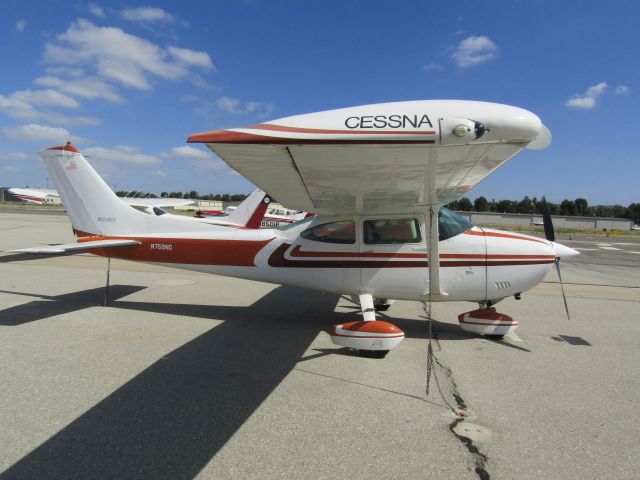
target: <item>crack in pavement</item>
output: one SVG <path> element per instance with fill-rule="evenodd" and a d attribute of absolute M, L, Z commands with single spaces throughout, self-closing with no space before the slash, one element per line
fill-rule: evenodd
<path fill-rule="evenodd" d="M 434 362 L 441 367 L 444 371 L 451 384 L 451 392 L 458 408 L 457 417 L 448 427 L 451 432 L 466 448 L 471 453 L 475 467 L 475 472 L 480 480 L 490 480 L 491 477 L 487 469 L 487 465 L 489 461 L 488 455 L 480 451 L 479 447 L 475 445 L 472 439 L 459 434 L 454 430 L 459 424 L 465 420 L 465 416 L 463 412 L 468 412 L 468 406 L 459 391 L 451 369 L 440 362 L 440 361 Z M 434 329 L 434 338 L 438 346 L 439 351 L 443 351 L 439 342 L 437 329 Z"/>

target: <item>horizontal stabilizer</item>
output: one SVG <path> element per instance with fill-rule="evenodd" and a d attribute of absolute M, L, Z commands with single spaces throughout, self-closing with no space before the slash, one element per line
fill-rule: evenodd
<path fill-rule="evenodd" d="M 112 240 L 101 240 L 69 243 L 65 244 L 56 244 L 52 245 L 19 249 L 9 250 L 8 253 L 22 253 L 45 254 L 66 254 L 81 253 L 88 250 L 125 247 L 139 246 L 140 242 L 134 240 L 118 239 Z"/>

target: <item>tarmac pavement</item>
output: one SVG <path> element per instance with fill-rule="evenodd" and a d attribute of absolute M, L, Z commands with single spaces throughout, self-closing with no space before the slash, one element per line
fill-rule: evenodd
<path fill-rule="evenodd" d="M 637 465 L 640 332 L 637 312 L 640 302 L 640 242 L 597 239 L 560 242 L 582 250 L 582 255 L 561 265 L 572 318 L 567 321 L 555 273 L 519 301 L 507 298 L 497 308 L 522 323 L 516 334 L 498 342 L 462 333 L 456 316 L 475 307 L 467 302 L 433 305 L 438 378 L 444 399 L 432 381 L 430 395 L 425 398 L 427 325 L 420 304 L 396 301 L 386 315 L 406 333 L 407 339 L 383 360 L 362 358 L 332 344 L 325 330 L 334 324 L 356 319 L 356 307 L 347 299 L 318 292 L 112 260 L 110 307 L 102 307 L 106 260 L 86 255 L 59 257 L 0 255 L 0 479 L 47 478 L 408 478 L 496 479 L 639 478 Z M 74 240 L 66 217 L 0 211 L 0 250 Z M 458 418 L 446 404 L 469 415 Z"/>

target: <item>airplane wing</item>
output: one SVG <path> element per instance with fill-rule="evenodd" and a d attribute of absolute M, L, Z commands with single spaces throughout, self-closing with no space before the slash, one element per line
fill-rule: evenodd
<path fill-rule="evenodd" d="M 190 205 L 196 203 L 196 201 L 189 199 L 167 198 L 120 198 L 125 202 L 132 206 L 143 207 L 148 207 L 171 208 L 178 206 L 183 206 Z"/>
<path fill-rule="evenodd" d="M 117 239 L 112 240 L 99 240 L 69 243 L 65 244 L 56 244 L 52 245 L 9 250 L 8 253 L 22 253 L 45 254 L 68 254 L 81 253 L 88 250 L 139 246 L 141 243 L 135 240 Z"/>
<path fill-rule="evenodd" d="M 40 204 L 44 203 L 47 197 L 55 197 L 59 198 L 59 195 L 57 191 L 52 189 L 28 188 L 8 188 L 9 193 L 20 199 L 23 202 Z"/>
<path fill-rule="evenodd" d="M 265 191 L 277 193 L 278 201 L 289 208 L 323 214 L 404 212 L 423 210 L 428 205 L 442 205 L 457 199 L 520 151 L 531 144 L 530 148 L 543 149 L 552 137 L 537 116 L 523 109 L 494 103 L 449 100 L 427 100 L 369 105 L 289 117 L 249 127 L 207 132 L 190 136 L 188 142 L 205 144 L 235 170 Z"/>

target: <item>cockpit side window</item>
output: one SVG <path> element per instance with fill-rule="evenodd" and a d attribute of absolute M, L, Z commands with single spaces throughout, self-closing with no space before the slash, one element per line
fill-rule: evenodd
<path fill-rule="evenodd" d="M 418 220 L 414 218 L 393 218 L 391 219 L 379 219 L 365 220 L 363 223 L 365 244 L 393 244 L 418 243 L 422 240 Z"/>
<path fill-rule="evenodd" d="M 307 240 L 319 242 L 345 244 L 355 244 L 355 225 L 353 221 L 337 221 L 313 226 L 301 233 L 301 237 Z"/>
<path fill-rule="evenodd" d="M 463 217 L 446 208 L 442 207 L 439 211 L 438 219 L 439 223 L 438 227 L 439 229 L 439 241 L 446 240 L 460 234 L 473 227 L 473 224 Z"/>

